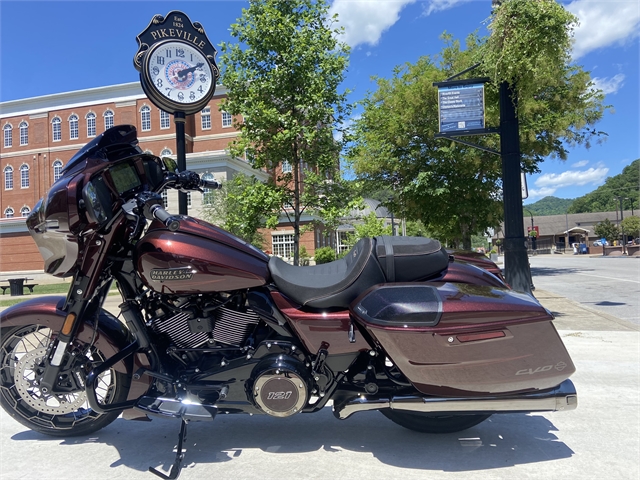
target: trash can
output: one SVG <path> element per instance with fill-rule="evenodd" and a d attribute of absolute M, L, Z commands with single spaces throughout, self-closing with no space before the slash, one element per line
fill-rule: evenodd
<path fill-rule="evenodd" d="M 586 244 L 585 243 L 581 243 L 580 245 L 579 243 L 579 253 L 582 254 L 586 254 L 588 253 L 588 249 Z"/>
<path fill-rule="evenodd" d="M 24 288 L 23 286 L 24 282 L 24 278 L 21 278 L 17 279 L 8 279 L 8 281 L 10 285 L 10 292 L 11 296 L 22 296 L 23 294 Z"/>

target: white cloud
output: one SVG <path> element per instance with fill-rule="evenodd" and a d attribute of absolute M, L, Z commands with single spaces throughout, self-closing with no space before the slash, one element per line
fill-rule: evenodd
<path fill-rule="evenodd" d="M 610 0 L 604 1 L 582 0 L 575 0 L 566 6 L 568 10 L 579 18 L 580 25 L 575 32 L 575 43 L 573 49 L 573 58 L 577 59 L 594 50 L 616 44 L 622 44 L 631 40 L 639 35 L 640 29 L 640 5 L 637 0 Z"/>
<path fill-rule="evenodd" d="M 428 0 L 428 2 L 423 6 L 424 14 L 429 15 L 432 13 L 448 9 L 453 7 L 461 3 L 465 3 L 473 0 Z"/>
<path fill-rule="evenodd" d="M 580 168 L 585 166 L 590 162 L 587 160 L 582 160 L 572 164 L 571 166 L 575 168 Z"/>
<path fill-rule="evenodd" d="M 354 47 L 360 44 L 376 45 L 380 39 L 381 35 L 398 21 L 400 17 L 400 11 L 407 5 L 415 2 L 417 0 L 395 0 L 391 1 L 369 0 L 358 1 L 340 0 L 335 0 L 330 9 L 330 15 L 337 13 L 339 17 L 339 24 L 345 28 L 345 33 L 341 40 Z"/>
<path fill-rule="evenodd" d="M 596 89 L 602 90 L 604 94 L 615 94 L 623 86 L 623 82 L 625 78 L 625 74 L 617 74 L 611 78 L 593 77 L 592 80 Z"/>
<path fill-rule="evenodd" d="M 583 186 L 587 184 L 592 184 L 596 185 L 602 183 L 606 178 L 609 168 L 602 166 L 585 170 L 570 170 L 557 174 L 544 174 L 537 178 L 534 183 L 537 188 L 529 190 L 529 197 L 535 197 L 553 195 L 558 189 L 573 186 Z M 576 162 L 576 166 L 580 165 L 586 161 Z"/>
<path fill-rule="evenodd" d="M 534 198 L 543 198 L 547 196 L 551 196 L 555 193 L 556 189 L 557 188 L 542 188 L 540 189 L 528 189 L 528 200 L 530 200 Z"/>

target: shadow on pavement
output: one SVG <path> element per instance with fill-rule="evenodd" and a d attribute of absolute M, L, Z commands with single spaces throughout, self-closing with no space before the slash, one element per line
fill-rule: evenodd
<path fill-rule="evenodd" d="M 530 266 L 532 277 L 541 276 L 553 276 L 571 274 L 577 273 L 594 272 L 594 269 L 584 268 L 563 268 L 541 267 L 536 267 Z"/>
<path fill-rule="evenodd" d="M 243 453 L 248 449 L 258 449 L 277 461 L 277 455 L 294 454 L 305 454 L 301 457 L 287 457 L 286 463 L 291 464 L 292 460 L 309 463 L 313 454 L 313 470 L 321 469 L 316 461 L 331 462 L 331 455 L 327 456 L 325 452 L 336 453 L 346 450 L 352 452 L 370 454 L 381 462 L 390 466 L 428 471 L 460 472 L 503 468 L 515 465 L 550 461 L 571 457 L 574 452 L 556 437 L 554 425 L 543 416 L 520 414 L 494 415 L 480 425 L 456 434 L 429 435 L 410 431 L 394 424 L 377 412 L 362 412 L 342 422 L 334 418 L 328 407 L 313 415 L 300 415 L 283 419 L 240 415 L 218 416 L 213 423 L 192 423 L 188 427 L 184 468 L 192 467 L 196 464 L 206 467 L 226 462 L 243 462 Z M 62 440 L 60 447 L 72 447 L 88 443 L 104 444 L 115 448 L 120 458 L 109 465 L 105 462 L 104 469 L 125 466 L 133 470 L 146 471 L 150 465 L 168 472 L 173 462 L 179 422 L 159 419 L 148 423 L 119 420 L 93 436 L 77 437 Z M 11 440 L 57 442 L 61 440 L 26 431 L 14 435 Z M 80 463 L 87 461 L 61 448 L 60 455 Z M 97 457 L 92 463 L 101 461 Z"/>

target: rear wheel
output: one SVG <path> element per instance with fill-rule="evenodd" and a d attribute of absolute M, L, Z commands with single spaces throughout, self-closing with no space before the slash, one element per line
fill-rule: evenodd
<path fill-rule="evenodd" d="M 423 433 L 450 433 L 462 431 L 472 427 L 480 423 L 492 415 L 436 415 L 418 412 L 413 412 L 401 411 L 390 409 L 384 409 L 380 412 L 395 423 L 409 429 Z"/>
<path fill-rule="evenodd" d="M 105 360 L 105 356 L 94 346 L 75 343 L 70 347 L 74 359 L 69 366 L 60 372 L 57 393 L 44 393 L 38 385 L 43 372 L 43 365 L 53 333 L 49 328 L 37 325 L 30 325 L 13 328 L 3 328 L 1 333 L 2 339 L 0 345 L 0 405 L 16 420 L 30 429 L 51 436 L 74 436 L 90 434 L 106 426 L 118 417 L 119 411 L 102 414 L 93 411 L 88 404 L 84 388 L 86 376 L 91 369 Z M 126 401 L 130 381 L 127 375 L 111 369 L 104 372 L 97 380 L 96 392 L 101 404 L 111 404 Z"/>

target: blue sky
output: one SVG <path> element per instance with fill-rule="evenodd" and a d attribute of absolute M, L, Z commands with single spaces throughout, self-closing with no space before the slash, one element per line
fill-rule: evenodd
<path fill-rule="evenodd" d="M 240 15 L 246 1 L 77 1 L 0 1 L 0 101 L 4 101 L 140 80 L 131 60 L 137 49 L 136 37 L 147 25 L 154 14 L 165 14 L 172 10 L 181 10 L 193 20 L 201 22 L 211 42 L 231 41 L 228 28 Z M 639 45 L 640 23 L 640 2 L 636 0 L 575 0 L 559 2 L 581 19 L 575 35 L 573 59 L 591 73 L 596 85 L 606 93 L 606 103 L 614 107 L 596 127 L 609 135 L 604 143 L 594 145 L 588 150 L 582 147 L 572 149 L 567 161 L 548 159 L 541 166 L 542 173 L 527 178 L 530 198 L 524 203 L 531 203 L 547 195 L 572 199 L 594 190 L 609 176 L 619 174 L 624 167 L 640 156 L 640 56 Z M 443 46 L 438 36 L 445 30 L 461 40 L 478 28 L 482 34 L 491 9 L 491 0 L 335 0 L 330 3 L 346 29 L 345 41 L 352 46 L 349 69 L 344 86 L 353 91 L 350 99 L 355 102 L 375 88 L 370 76 L 390 77 L 395 66 L 408 62 L 414 63 L 420 56 L 437 54 Z"/>

